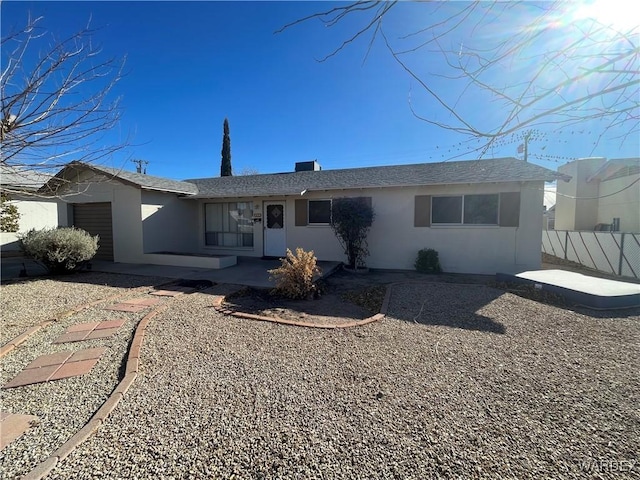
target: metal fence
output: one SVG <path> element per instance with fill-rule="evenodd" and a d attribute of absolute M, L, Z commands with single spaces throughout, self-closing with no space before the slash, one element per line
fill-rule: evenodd
<path fill-rule="evenodd" d="M 543 230 L 542 252 L 563 259 L 578 263 L 587 267 L 607 273 L 634 278 L 640 278 L 640 234 L 633 233 L 583 231 Z"/>

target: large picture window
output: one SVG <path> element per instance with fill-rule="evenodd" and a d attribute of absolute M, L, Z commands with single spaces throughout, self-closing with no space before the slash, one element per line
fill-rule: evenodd
<path fill-rule="evenodd" d="M 308 224 L 329 224 L 331 220 L 331 200 L 309 200 L 308 205 Z"/>
<path fill-rule="evenodd" d="M 432 198 L 432 216 L 431 220 L 432 224 L 454 224 L 477 225 L 498 225 L 499 199 L 499 194 L 475 194 L 473 195 L 445 196 Z"/>
<path fill-rule="evenodd" d="M 252 203 L 248 202 L 233 202 L 231 203 L 209 203 L 205 204 L 205 245 L 210 246 L 239 247 L 253 247 L 253 224 L 252 220 L 253 212 Z"/>

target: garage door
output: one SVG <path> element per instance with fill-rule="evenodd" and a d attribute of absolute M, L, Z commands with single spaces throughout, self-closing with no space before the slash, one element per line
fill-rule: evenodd
<path fill-rule="evenodd" d="M 104 203 L 73 204 L 73 223 L 75 227 L 83 229 L 92 235 L 99 235 L 99 247 L 95 259 L 114 261 L 113 250 L 113 241 L 112 222 L 111 203 L 108 202 Z"/>

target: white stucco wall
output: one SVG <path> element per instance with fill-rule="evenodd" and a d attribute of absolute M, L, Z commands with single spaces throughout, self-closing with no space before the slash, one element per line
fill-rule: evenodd
<path fill-rule="evenodd" d="M 19 229 L 17 233 L 3 232 L 0 235 L 0 245 L 2 250 L 9 251 L 19 250 L 18 237 L 18 233 L 24 233 L 32 229 L 56 228 L 60 225 L 59 220 L 59 206 L 64 203 L 54 199 L 49 199 L 32 196 L 24 196 L 12 195 L 12 203 L 16 206 L 20 215 L 19 220 Z M 62 221 L 66 221 L 66 217 Z"/>
<path fill-rule="evenodd" d="M 143 233 L 141 215 L 141 193 L 140 189 L 89 172 L 85 172 L 80 175 L 77 183 L 71 184 L 64 193 L 63 200 L 68 203 L 85 203 L 110 202 L 112 207 L 114 262 L 142 263 L 143 247 Z"/>
<path fill-rule="evenodd" d="M 142 191 L 141 215 L 143 232 L 143 249 L 145 253 L 162 252 L 162 251 L 188 253 L 197 253 L 199 248 L 198 235 L 198 202 L 182 199 L 178 195 L 169 193 L 150 191 Z"/>
<path fill-rule="evenodd" d="M 640 174 L 635 174 L 609 180 L 606 180 L 599 183 L 599 200 L 597 222 L 609 224 L 613 222 L 613 218 L 620 218 L 620 232 L 640 233 L 640 181 Z"/>
<path fill-rule="evenodd" d="M 556 209 L 555 230 L 592 230 L 598 222 L 598 181 L 586 182 L 607 160 L 604 158 L 590 158 L 572 161 L 558 168 L 558 172 L 572 176 L 569 182 L 558 180 L 557 187 Z"/>
<path fill-rule="evenodd" d="M 421 248 L 433 248 L 437 250 L 444 270 L 448 272 L 493 274 L 497 272 L 514 272 L 540 268 L 543 203 L 543 182 L 532 182 L 523 186 L 518 183 L 506 184 L 442 186 L 433 187 L 373 189 L 354 191 L 309 192 L 303 197 L 310 200 L 361 196 L 372 197 L 372 203 L 376 216 L 368 237 L 370 254 L 366 262 L 369 267 L 385 269 L 413 269 L 417 253 Z M 519 227 L 477 226 L 448 226 L 414 227 L 414 196 L 420 195 L 469 194 L 510 192 L 521 191 Z M 264 200 L 273 201 L 282 200 L 286 203 L 285 222 L 287 246 L 292 250 L 300 246 L 308 250 L 313 250 L 319 260 L 346 261 L 346 257 L 330 226 L 295 226 L 295 200 L 300 197 L 284 199 L 252 199 L 260 212 Z M 199 221 L 200 248 L 209 253 L 251 256 L 263 256 L 262 240 L 263 222 L 254 224 L 254 247 L 239 249 L 213 248 L 204 246 L 204 232 L 203 201 L 200 208 Z"/>

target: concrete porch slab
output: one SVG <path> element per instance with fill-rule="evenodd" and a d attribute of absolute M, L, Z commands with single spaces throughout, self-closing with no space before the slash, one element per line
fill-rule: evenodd
<path fill-rule="evenodd" d="M 220 284 L 229 284 L 249 286 L 261 288 L 271 288 L 275 286 L 269 279 L 268 270 L 278 268 L 282 263 L 277 259 L 266 259 L 251 257 L 238 257 L 238 264 L 219 270 L 204 268 L 119 263 L 100 261 L 92 261 L 92 270 L 94 271 L 135 275 L 154 276 L 177 279 L 207 280 Z M 322 276 L 326 277 L 340 267 L 341 262 L 333 262 L 319 261 L 318 265 L 322 271 Z"/>

